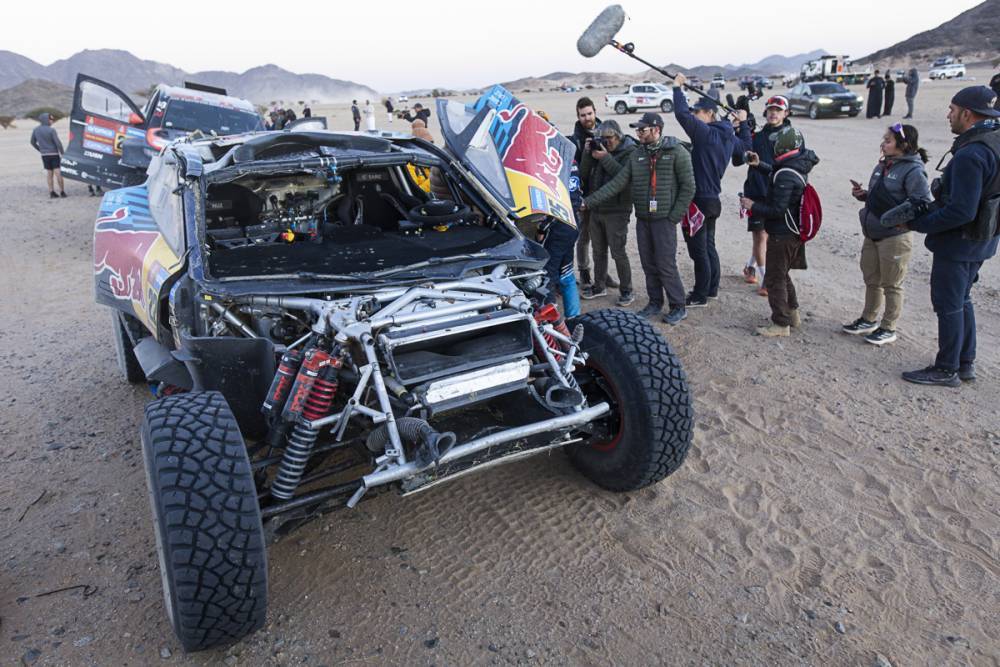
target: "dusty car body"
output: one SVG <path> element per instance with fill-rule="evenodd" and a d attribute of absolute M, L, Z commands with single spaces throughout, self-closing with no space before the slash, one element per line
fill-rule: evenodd
<path fill-rule="evenodd" d="M 657 482 L 681 466 L 691 440 L 692 408 L 684 372 L 664 339 L 644 320 L 624 310 L 594 311 L 567 323 L 559 314 L 545 280 L 546 251 L 518 229 L 535 223 L 574 224 L 567 187 L 573 146 L 539 115 L 498 87 L 472 105 L 440 100 L 437 108 L 448 152 L 408 135 L 319 132 L 264 132 L 224 138 L 174 141 L 152 160 L 145 183 L 106 194 L 94 230 L 96 300 L 112 308 L 112 333 L 121 370 L 128 381 L 148 383 L 158 398 L 147 406 L 141 434 L 167 612 L 183 647 L 194 651 L 236 641 L 264 623 L 267 594 L 266 543 L 323 512 L 354 505 L 387 489 L 409 494 L 494 465 L 561 447 L 585 476 L 607 489 L 627 491 Z"/>

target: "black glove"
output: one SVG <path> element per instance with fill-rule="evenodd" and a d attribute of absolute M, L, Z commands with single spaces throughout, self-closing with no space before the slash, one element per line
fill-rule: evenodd
<path fill-rule="evenodd" d="M 927 202 L 909 199 L 884 213 L 880 219 L 880 225 L 884 228 L 894 228 L 908 223 L 926 214 L 929 209 L 930 204 Z"/>
<path fill-rule="evenodd" d="M 930 189 L 932 197 L 936 201 L 940 199 L 941 193 L 941 177 L 937 177 L 932 180 L 930 185 Z"/>

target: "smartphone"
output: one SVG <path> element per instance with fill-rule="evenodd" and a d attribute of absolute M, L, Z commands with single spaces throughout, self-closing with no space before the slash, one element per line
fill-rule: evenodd
<path fill-rule="evenodd" d="M 858 182 L 852 179 L 849 179 L 852 184 L 853 188 L 860 188 L 862 187 L 861 183 Z"/>

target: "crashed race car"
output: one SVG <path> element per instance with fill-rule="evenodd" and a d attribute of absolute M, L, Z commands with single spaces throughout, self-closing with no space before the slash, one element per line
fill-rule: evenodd
<path fill-rule="evenodd" d="M 667 342 L 647 321 L 626 310 L 596 310 L 566 322 L 554 304 L 544 248 L 519 230 L 545 222 L 573 225 L 568 186 L 573 146 L 539 116 L 499 87 L 472 105 L 440 100 L 436 105 L 448 151 L 408 135 L 322 132 L 262 132 L 224 138 L 178 139 L 153 159 L 145 184 L 112 191 L 103 198 L 94 238 L 97 302 L 112 307 L 111 328 L 119 366 L 128 382 L 148 383 L 157 398 L 146 406 L 141 438 L 167 614 L 184 649 L 194 651 L 235 642 L 264 624 L 268 590 L 266 544 L 325 512 L 354 505 L 388 490 L 408 495 L 492 466 L 560 448 L 583 475 L 608 491 L 632 491 L 660 481 L 680 467 L 691 443 L 693 411 L 685 374 Z"/>

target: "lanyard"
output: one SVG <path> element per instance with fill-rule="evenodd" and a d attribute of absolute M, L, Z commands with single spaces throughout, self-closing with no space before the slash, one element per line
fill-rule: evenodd
<path fill-rule="evenodd" d="M 650 168 L 651 172 L 650 181 L 650 188 L 649 197 L 651 201 L 656 195 L 656 164 L 658 153 L 655 153 L 650 156 Z"/>

